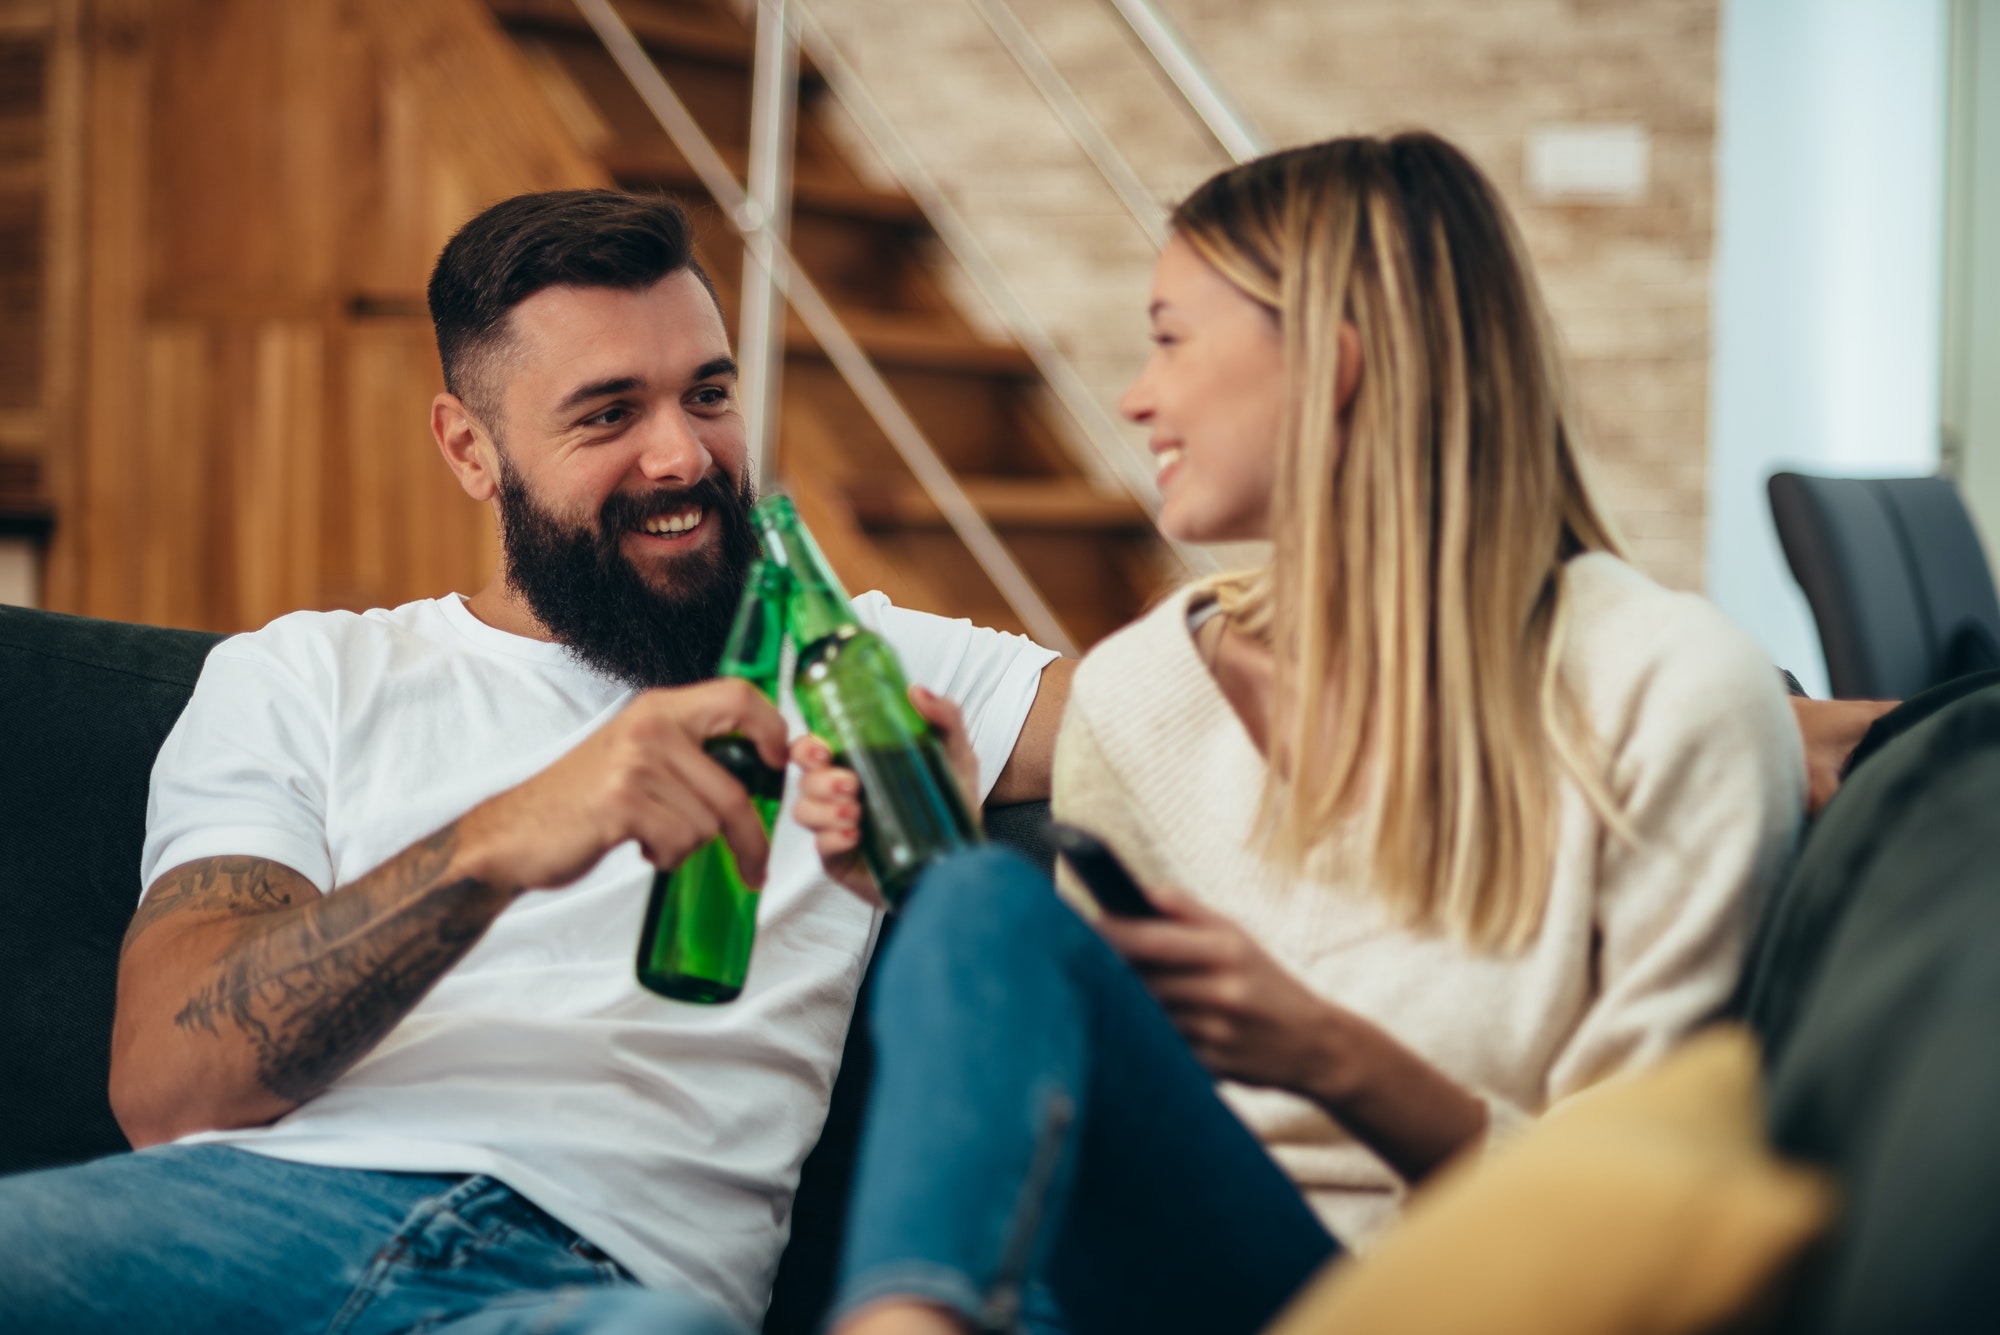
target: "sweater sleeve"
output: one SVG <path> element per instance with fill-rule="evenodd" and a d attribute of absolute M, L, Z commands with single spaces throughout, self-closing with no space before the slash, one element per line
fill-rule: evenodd
<path fill-rule="evenodd" d="M 1637 837 L 1636 843 L 1607 828 L 1600 832 L 1594 922 L 1595 998 L 1549 1071 L 1547 1094 L 1551 1103 L 1618 1071 L 1650 1063 L 1725 1004 L 1741 967 L 1753 914 L 1790 859 L 1802 819 L 1805 785 L 1801 742 L 1775 675 L 1750 638 L 1705 603 L 1686 597 L 1677 615 L 1649 626 L 1637 681 L 1603 740 L 1611 746 L 1611 785 Z"/>
<path fill-rule="evenodd" d="M 1080 672 L 1064 715 L 1055 750 L 1052 781 L 1052 810 L 1055 818 L 1096 835 L 1124 862 L 1143 886 L 1159 881 L 1161 873 L 1153 857 L 1136 796 L 1129 791 L 1091 723 L 1092 676 Z M 1098 908 L 1067 865 L 1058 859 L 1056 885 L 1062 896 L 1086 918 L 1095 917 Z"/>

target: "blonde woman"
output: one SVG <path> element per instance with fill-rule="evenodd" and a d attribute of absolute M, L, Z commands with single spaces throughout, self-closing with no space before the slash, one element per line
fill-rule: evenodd
<path fill-rule="evenodd" d="M 1164 915 L 1156 920 L 1079 917 L 1018 859 L 987 851 L 939 867 L 901 913 L 873 998 L 878 1065 L 837 1309 L 842 1334 L 1004 1328 L 1021 1323 L 1082 1331 L 1256 1331 L 1339 1245 L 1361 1245 L 1393 1217 L 1406 1186 L 1583 1086 L 1654 1059 L 1726 1000 L 1754 904 L 1791 849 L 1805 796 L 1800 744 L 1776 675 L 1745 636 L 1697 597 L 1664 591 L 1630 567 L 1581 467 L 1556 346 L 1526 259 L 1495 192 L 1463 155 L 1433 135 L 1346 139 L 1273 155 L 1211 179 L 1179 208 L 1152 287 L 1153 356 L 1123 406 L 1152 432 L 1168 533 L 1192 543 L 1271 539 L 1270 565 L 1185 589 L 1093 651 L 1077 676 L 1057 753 L 1056 814 L 1099 834 L 1130 863 Z M 850 874 L 859 809 L 854 782 L 809 741 L 795 750 L 809 771 L 798 809 L 832 868 Z"/>

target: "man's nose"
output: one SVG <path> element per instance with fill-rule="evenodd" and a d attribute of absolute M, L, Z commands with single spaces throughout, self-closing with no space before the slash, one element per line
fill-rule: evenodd
<path fill-rule="evenodd" d="M 690 486 L 705 477 L 713 462 L 712 456 L 691 429 L 683 414 L 670 412 L 655 416 L 644 438 L 637 465 L 642 475 L 650 482 Z"/>

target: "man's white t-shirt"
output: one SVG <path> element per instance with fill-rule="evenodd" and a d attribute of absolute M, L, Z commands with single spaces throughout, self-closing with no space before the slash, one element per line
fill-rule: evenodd
<path fill-rule="evenodd" d="M 785 810 L 778 821 L 747 987 L 735 1003 L 710 1007 L 665 1001 L 636 985 L 633 964 L 653 870 L 628 842 L 568 889 L 523 895 L 388 1036 L 322 1094 L 268 1126 L 186 1137 L 320 1166 L 494 1175 L 616 1258 L 646 1285 L 691 1289 L 754 1325 L 767 1301 L 801 1164 L 818 1137 L 876 922 L 874 912 L 824 877 L 810 841 Z M 152 771 L 142 885 L 192 859 L 241 854 L 282 862 L 325 892 L 352 882 L 479 802 L 538 773 L 604 724 L 632 698 L 629 688 L 582 667 L 562 648 L 487 627 L 455 596 L 364 613 L 296 613 L 217 646 Z M 960 703 L 988 791 L 1011 751 L 1052 653 L 1023 638 L 902 609 L 871 592 L 856 608 L 895 647 L 910 678 Z"/>

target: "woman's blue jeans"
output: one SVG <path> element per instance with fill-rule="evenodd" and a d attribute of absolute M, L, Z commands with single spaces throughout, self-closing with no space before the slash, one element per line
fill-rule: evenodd
<path fill-rule="evenodd" d="M 932 1302 L 956 1311 L 984 1331 L 1019 1328 L 1026 1294 L 1045 1284 L 1073 1335 L 1137 1331 L 1217 1335 L 1260 1330 L 1339 1247 L 1258 1141 L 1218 1097 L 1213 1082 L 1132 971 L 1055 893 L 1048 879 L 1012 853 L 990 848 L 952 858 L 928 874 L 901 913 L 879 970 L 870 1017 L 877 1062 L 849 1220 L 837 1315 L 895 1296 Z"/>

